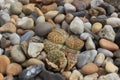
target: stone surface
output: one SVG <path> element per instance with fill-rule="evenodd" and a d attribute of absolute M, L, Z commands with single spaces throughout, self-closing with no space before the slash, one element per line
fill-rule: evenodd
<path fill-rule="evenodd" d="M 93 33 L 98 33 L 102 28 L 102 24 L 98 22 L 96 23 L 94 23 L 91 30 L 92 30 Z"/>
<path fill-rule="evenodd" d="M 18 18 L 16 22 L 18 28 L 19 27 L 23 29 L 34 29 L 34 22 L 32 18 L 24 17 L 22 18 Z"/>
<path fill-rule="evenodd" d="M 17 0 L 23 4 L 28 4 L 30 1 L 31 0 Z"/>
<path fill-rule="evenodd" d="M 12 44 L 16 45 L 20 43 L 20 36 L 18 34 L 14 33 L 13 33 L 11 34 L 10 34 L 9 38 Z"/>
<path fill-rule="evenodd" d="M 72 73 L 69 71 L 65 71 L 61 73 L 63 74 L 62 75 L 67 79 L 69 79 Z"/>
<path fill-rule="evenodd" d="M 11 56 L 14 61 L 19 63 L 24 62 L 26 58 L 24 54 L 21 49 L 20 45 L 14 45 L 11 51 Z"/>
<path fill-rule="evenodd" d="M 76 16 L 70 24 L 70 30 L 75 34 L 80 34 L 84 32 L 84 26 L 83 21 L 79 18 L 77 17 Z"/>
<path fill-rule="evenodd" d="M 11 13 L 16 14 L 20 14 L 22 11 L 22 7 L 23 5 L 19 2 L 14 2 L 16 3 L 12 3 L 10 8 L 11 12 Z"/>
<path fill-rule="evenodd" d="M 79 71 L 75 70 L 74 70 L 71 75 L 69 79 L 70 80 L 79 80 L 77 79 L 83 80 L 83 76 Z"/>
<path fill-rule="evenodd" d="M 99 42 L 100 46 L 103 48 L 104 48 L 108 50 L 115 51 L 119 49 L 118 45 L 110 41 L 105 39 L 101 39 Z"/>
<path fill-rule="evenodd" d="M 93 73 L 95 74 L 88 75 L 84 77 L 84 80 L 97 80 L 98 76 L 98 74 L 97 73 Z"/>
<path fill-rule="evenodd" d="M 94 38 L 93 37 L 91 34 L 90 34 L 86 32 L 85 32 L 81 34 L 80 33 L 80 37 L 82 40 L 86 40 L 90 37 Z"/>
<path fill-rule="evenodd" d="M 86 41 L 85 46 L 87 50 L 91 50 L 96 48 L 94 43 L 91 37 L 88 37 Z"/>
<path fill-rule="evenodd" d="M 84 23 L 84 26 L 90 30 L 91 30 L 92 26 L 93 25 L 89 22 Z"/>
<path fill-rule="evenodd" d="M 113 57 L 113 53 L 110 51 L 106 49 L 102 48 L 99 48 L 97 49 L 98 53 L 102 53 L 107 57 Z"/>
<path fill-rule="evenodd" d="M 112 26 L 108 25 L 106 25 L 103 27 L 104 28 L 100 30 L 99 35 L 101 38 L 105 38 L 109 40 L 114 41 L 115 40 L 115 36 L 116 34 L 113 29 Z"/>
<path fill-rule="evenodd" d="M 28 55 L 31 57 L 37 57 L 43 49 L 44 47 L 43 43 L 40 43 L 30 42 L 28 48 Z"/>
<path fill-rule="evenodd" d="M 109 18 L 106 20 L 108 25 L 111 25 L 113 27 L 119 27 L 120 25 L 120 19 L 118 18 L 113 17 Z M 113 21 L 114 21 L 114 22 L 113 23 Z"/>
<path fill-rule="evenodd" d="M 65 3 L 64 6 L 66 13 L 73 12 L 77 11 L 76 10 L 76 9 L 73 5 L 69 3 Z"/>
<path fill-rule="evenodd" d="M 113 65 L 115 64 L 110 61 L 109 61 L 107 62 L 106 63 L 105 68 L 107 72 L 114 73 L 114 72 L 118 72 L 119 68 L 115 65 Z"/>
<path fill-rule="evenodd" d="M 101 66 L 103 63 L 105 59 L 105 55 L 103 53 L 99 53 L 96 57 L 94 61 L 94 62 L 97 66 Z"/>
<path fill-rule="evenodd" d="M 35 33 L 39 36 L 44 36 L 48 34 L 48 33 L 52 31 L 52 25 L 50 23 L 46 22 L 42 23 L 40 23 L 36 25 L 35 29 Z"/>
<path fill-rule="evenodd" d="M 96 64 L 92 63 L 90 63 L 86 64 L 85 66 L 83 66 L 81 70 L 83 74 L 89 74 L 87 75 L 95 73 L 98 71 L 98 68 Z"/>
<path fill-rule="evenodd" d="M 120 50 L 118 50 L 114 52 L 114 56 L 118 58 L 120 58 Z"/>
<path fill-rule="evenodd" d="M 92 0 L 91 3 L 91 7 L 97 7 L 103 3 L 105 2 L 102 0 Z"/>
<path fill-rule="evenodd" d="M 65 18 L 65 15 L 63 14 L 58 14 L 55 18 L 55 20 L 53 20 L 57 23 L 61 23 Z"/>
<path fill-rule="evenodd" d="M 39 16 L 36 21 L 36 25 L 40 23 L 45 22 L 45 17 L 43 16 Z"/>

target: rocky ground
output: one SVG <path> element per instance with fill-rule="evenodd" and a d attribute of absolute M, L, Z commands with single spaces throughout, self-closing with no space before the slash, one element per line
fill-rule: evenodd
<path fill-rule="evenodd" d="M 120 0 L 0 0 L 0 58 L 0 80 L 120 80 L 120 22 Z"/>

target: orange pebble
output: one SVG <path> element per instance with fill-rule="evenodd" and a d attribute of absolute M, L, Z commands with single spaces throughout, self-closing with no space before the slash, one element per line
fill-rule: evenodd
<path fill-rule="evenodd" d="M 0 73 L 0 80 L 4 80 L 4 77 L 2 73 Z"/>
<path fill-rule="evenodd" d="M 5 55 L 0 55 L 0 73 L 5 74 L 7 66 L 11 63 L 10 62 L 9 58 Z"/>
<path fill-rule="evenodd" d="M 22 72 L 22 68 L 21 65 L 20 65 L 16 63 L 12 63 L 8 65 L 6 71 L 7 74 L 10 75 L 14 75 L 12 76 L 20 74 Z"/>

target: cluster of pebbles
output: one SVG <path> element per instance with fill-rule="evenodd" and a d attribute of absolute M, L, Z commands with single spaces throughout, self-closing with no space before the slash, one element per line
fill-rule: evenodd
<path fill-rule="evenodd" d="M 120 0 L 0 0 L 0 58 L 0 80 L 120 80 L 120 22 Z"/>

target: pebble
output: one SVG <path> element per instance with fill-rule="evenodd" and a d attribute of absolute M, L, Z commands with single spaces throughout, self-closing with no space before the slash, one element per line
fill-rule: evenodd
<path fill-rule="evenodd" d="M 0 50 L 0 55 L 2 55 L 4 51 L 1 47 Z"/>
<path fill-rule="evenodd" d="M 54 21 L 57 23 L 61 23 L 63 20 L 64 22 L 65 16 L 64 14 L 59 14 L 55 17 Z"/>
<path fill-rule="evenodd" d="M 81 71 L 83 74 L 87 74 L 87 75 L 95 73 L 98 71 L 98 68 L 96 64 L 92 63 L 90 63 L 86 64 L 86 65 L 82 67 Z"/>
<path fill-rule="evenodd" d="M 27 32 L 23 35 L 22 35 L 20 39 L 22 39 L 19 41 L 23 42 L 21 41 L 27 41 L 32 37 L 33 37 L 35 33 L 33 31 L 29 31 Z"/>
<path fill-rule="evenodd" d="M 114 62 L 115 65 L 119 67 L 120 65 L 120 58 L 116 58 Z"/>
<path fill-rule="evenodd" d="M 65 21 L 63 21 L 62 24 L 61 28 L 67 32 L 68 32 L 69 26 L 69 24 Z"/>
<path fill-rule="evenodd" d="M 69 3 L 65 3 L 64 6 L 64 10 L 65 8 L 66 13 L 75 12 L 76 10 L 76 9 L 73 5 Z"/>
<path fill-rule="evenodd" d="M 101 39 L 99 42 L 100 46 L 103 48 L 104 48 L 108 50 L 115 51 L 119 49 L 118 45 L 110 41 L 105 39 Z"/>
<path fill-rule="evenodd" d="M 68 80 L 70 77 L 72 73 L 69 71 L 65 71 L 61 73 L 63 74 L 62 75 Z"/>
<path fill-rule="evenodd" d="M 101 38 L 105 38 L 111 41 L 114 41 L 115 40 L 115 36 L 116 34 L 113 29 L 112 26 L 108 25 L 105 25 L 103 28 L 103 30 L 102 28 L 98 34 Z"/>
<path fill-rule="evenodd" d="M 20 64 L 14 63 L 12 63 L 8 65 L 6 70 L 6 74 L 9 75 L 14 75 L 12 76 L 18 75 L 22 72 L 22 68 Z"/>
<path fill-rule="evenodd" d="M 7 13 L 3 11 L 0 11 L 0 18 L 1 22 L 0 20 L 0 26 L 1 26 L 10 21 L 10 15 Z"/>
<path fill-rule="evenodd" d="M 23 29 L 34 29 L 34 22 L 32 18 L 24 17 L 22 18 L 18 18 L 16 22 L 18 28 L 19 27 Z"/>
<path fill-rule="evenodd" d="M 16 26 L 12 23 L 9 22 L 0 27 L 0 32 L 8 32 L 15 33 L 16 31 Z"/>
<path fill-rule="evenodd" d="M 86 32 L 85 32 L 81 34 L 80 37 L 82 40 L 86 40 L 90 37 L 94 37 L 92 35 Z"/>
<path fill-rule="evenodd" d="M 43 23 L 45 22 L 45 17 L 43 16 L 39 16 L 36 21 L 36 24 Z"/>
<path fill-rule="evenodd" d="M 29 59 L 23 63 L 22 64 L 23 67 L 27 67 L 40 64 L 44 65 L 44 63 L 40 60 L 35 58 L 31 58 Z"/>
<path fill-rule="evenodd" d="M 42 43 L 40 43 L 30 42 L 28 48 L 28 55 L 31 57 L 37 57 L 43 49 L 44 48 L 44 44 Z"/>
<path fill-rule="evenodd" d="M 120 3 L 119 0 L 114 1 L 112 0 L 103 0 L 106 2 L 116 7 L 119 6 Z"/>
<path fill-rule="evenodd" d="M 91 50 L 96 48 L 94 43 L 91 37 L 88 37 L 86 41 L 85 46 L 87 50 Z"/>
<path fill-rule="evenodd" d="M 71 75 L 69 79 L 70 80 L 79 80 L 77 79 L 83 80 L 83 76 L 78 70 L 74 70 Z"/>
<path fill-rule="evenodd" d="M 70 30 L 75 34 L 80 34 L 84 32 L 84 26 L 83 22 L 79 17 L 75 17 L 71 23 L 70 24 Z"/>
<path fill-rule="evenodd" d="M 94 23 L 91 30 L 92 30 L 93 33 L 98 33 L 102 28 L 102 24 L 98 22 L 96 23 Z"/>
<path fill-rule="evenodd" d="M 92 0 L 90 5 L 92 5 L 90 6 L 94 8 L 99 6 L 103 3 L 105 2 L 102 0 Z"/>
<path fill-rule="evenodd" d="M 120 18 L 112 17 L 109 18 L 105 21 L 107 21 L 107 25 L 111 25 L 113 27 L 119 27 L 120 25 Z M 113 23 L 113 21 L 114 21 L 114 22 Z"/>
<path fill-rule="evenodd" d="M 84 79 L 85 80 L 97 80 L 98 76 L 98 74 L 97 73 L 93 73 L 93 74 L 85 76 Z"/>
<path fill-rule="evenodd" d="M 65 17 L 65 21 L 68 23 L 69 23 L 73 20 L 74 16 L 70 13 L 67 13 Z"/>
<path fill-rule="evenodd" d="M 22 7 L 23 7 L 22 3 L 18 2 L 14 2 L 13 4 L 12 2 L 10 9 L 11 13 L 16 14 L 20 14 L 22 11 Z"/>
<path fill-rule="evenodd" d="M 90 30 L 91 30 L 92 26 L 93 25 L 89 22 L 84 23 L 84 26 Z"/>
<path fill-rule="evenodd" d="M 51 32 L 53 27 L 52 26 L 50 23 L 46 22 L 42 23 L 40 23 L 36 25 L 35 29 L 35 33 L 39 36 L 45 36 L 50 32 Z"/>
<path fill-rule="evenodd" d="M 11 56 L 14 61 L 19 63 L 24 62 L 26 58 L 24 54 L 21 49 L 20 45 L 14 45 L 12 48 L 11 52 Z"/>
<path fill-rule="evenodd" d="M 24 5 L 22 10 L 24 11 L 22 12 L 28 15 L 33 13 L 35 8 L 35 5 L 33 4 L 26 4 L 28 5 Z"/>
<path fill-rule="evenodd" d="M 59 13 L 64 13 L 64 6 L 58 6 L 57 9 L 58 12 L 59 10 Z"/>
<path fill-rule="evenodd" d="M 103 53 L 99 53 L 96 57 L 94 61 L 94 62 L 97 66 L 101 66 L 103 63 L 105 59 L 105 55 Z"/>
<path fill-rule="evenodd" d="M 102 48 L 99 48 L 97 49 L 98 53 L 102 53 L 107 57 L 113 57 L 113 53 L 110 51 L 106 49 Z"/>
<path fill-rule="evenodd" d="M 18 34 L 14 33 L 13 33 L 11 34 L 10 34 L 9 38 L 12 44 L 16 45 L 20 43 L 20 36 Z"/>
<path fill-rule="evenodd" d="M 114 11 L 111 15 L 111 17 L 116 17 L 117 19 L 118 15 L 116 12 L 115 13 Z"/>
<path fill-rule="evenodd" d="M 114 56 L 118 58 L 120 58 L 120 50 L 118 50 L 114 52 Z"/>
<path fill-rule="evenodd" d="M 113 65 L 115 64 L 110 61 L 109 61 L 107 62 L 106 63 L 105 68 L 107 72 L 111 73 L 118 72 L 119 68 L 115 65 Z"/>
<path fill-rule="evenodd" d="M 1 48 L 5 48 L 10 46 L 11 43 L 10 40 L 6 40 L 5 38 L 2 38 L 0 42 L 1 44 Z"/>
<path fill-rule="evenodd" d="M 111 5 L 108 5 L 106 10 L 107 10 L 108 15 L 109 14 L 113 14 L 111 13 L 115 12 L 115 7 Z"/>
<path fill-rule="evenodd" d="M 41 65 L 35 65 L 28 67 L 22 71 L 23 72 L 19 74 L 19 80 L 28 80 L 32 79 L 37 75 L 43 70 L 43 66 Z"/>
<path fill-rule="evenodd" d="M 17 0 L 20 2 L 25 5 L 28 4 L 29 4 L 30 0 Z"/>
<path fill-rule="evenodd" d="M 5 74 L 6 73 L 6 69 L 9 64 L 10 64 L 10 62 L 9 58 L 5 55 L 0 55 L 0 66 L 1 64 L 0 69 L 0 73 Z"/>
<path fill-rule="evenodd" d="M 0 80 L 4 80 L 4 77 L 2 73 L 0 73 Z"/>
<path fill-rule="evenodd" d="M 106 75 L 104 75 L 99 77 L 98 80 L 119 80 L 119 75 L 116 73 L 110 73 Z"/>
<path fill-rule="evenodd" d="M 45 15 L 45 18 L 46 20 L 54 18 L 59 12 L 57 11 L 49 11 L 43 15 Z"/>
<path fill-rule="evenodd" d="M 75 0 L 65 0 L 62 2 L 67 3 L 71 3 Z"/>

